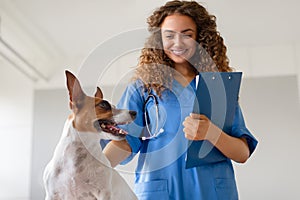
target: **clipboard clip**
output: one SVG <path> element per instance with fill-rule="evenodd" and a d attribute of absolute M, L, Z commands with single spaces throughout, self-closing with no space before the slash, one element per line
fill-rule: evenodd
<path fill-rule="evenodd" d="M 216 78 L 216 76 L 214 74 L 212 77 L 212 80 L 215 80 Z M 228 75 L 228 80 L 231 80 L 232 78 L 232 76 L 230 75 Z"/>

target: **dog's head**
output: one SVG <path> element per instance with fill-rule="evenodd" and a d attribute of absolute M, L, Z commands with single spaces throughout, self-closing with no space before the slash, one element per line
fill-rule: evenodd
<path fill-rule="evenodd" d="M 91 132 L 100 133 L 102 138 L 117 140 L 123 139 L 127 133 L 123 130 L 117 127 L 117 125 L 127 124 L 133 121 L 136 116 L 136 112 L 122 109 L 117 109 L 107 101 L 103 99 L 103 94 L 100 88 L 98 86 L 94 97 L 88 96 L 84 93 L 77 78 L 69 71 L 65 71 L 67 82 L 67 87 L 69 92 L 70 102 L 70 108 L 72 109 L 74 117 L 73 125 L 76 130 L 83 132 Z"/>

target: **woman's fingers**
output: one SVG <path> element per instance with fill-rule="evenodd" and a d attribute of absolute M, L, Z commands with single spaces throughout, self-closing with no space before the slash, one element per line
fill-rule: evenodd
<path fill-rule="evenodd" d="M 184 127 L 188 127 L 190 129 L 197 129 L 198 127 L 199 119 L 195 119 L 190 116 L 189 116 L 187 117 L 186 117 L 183 123 Z"/>
<path fill-rule="evenodd" d="M 187 139 L 194 140 L 201 140 L 205 139 L 208 129 L 210 125 L 210 121 L 206 116 L 201 114 L 191 113 L 190 115 L 186 117 L 183 123 L 184 128 L 183 130 Z"/>
<path fill-rule="evenodd" d="M 205 120 L 209 119 L 204 115 L 202 114 L 190 113 L 190 117 L 194 119 Z"/>

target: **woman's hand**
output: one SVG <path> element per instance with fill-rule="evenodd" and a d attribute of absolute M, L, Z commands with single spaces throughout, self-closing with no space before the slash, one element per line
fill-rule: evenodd
<path fill-rule="evenodd" d="M 183 123 L 184 127 L 183 131 L 184 131 L 186 138 L 190 140 L 207 140 L 211 143 L 217 148 L 227 157 L 237 162 L 242 163 L 246 162 L 250 154 L 247 142 L 245 138 L 238 138 L 231 136 L 224 132 L 210 121 L 205 115 L 191 113 L 190 116 L 186 117 Z"/>
<path fill-rule="evenodd" d="M 190 116 L 186 117 L 183 123 L 184 127 L 183 132 L 184 130 L 185 136 L 186 138 L 190 140 L 208 140 L 213 143 L 221 133 L 223 131 L 220 129 L 211 122 L 209 118 L 208 118 L 204 115 L 199 114 L 191 113 Z"/>
<path fill-rule="evenodd" d="M 103 152 L 110 162 L 112 167 L 114 168 L 116 166 L 121 162 L 124 160 L 131 154 L 132 150 L 130 146 L 127 142 L 126 140 L 115 141 L 113 140 L 109 142 L 104 149 Z"/>

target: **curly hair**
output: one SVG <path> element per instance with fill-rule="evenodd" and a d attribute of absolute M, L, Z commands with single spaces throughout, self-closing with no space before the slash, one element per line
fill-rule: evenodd
<path fill-rule="evenodd" d="M 154 89 L 159 96 L 163 90 L 167 88 L 171 88 L 174 72 L 174 64 L 172 60 L 168 58 L 163 49 L 162 39 L 160 27 L 166 17 L 175 14 L 179 14 L 189 16 L 195 21 L 197 28 L 196 42 L 198 43 L 196 52 L 195 53 L 189 62 L 194 66 L 195 70 L 200 72 L 215 71 L 225 72 L 232 71 L 232 69 L 229 65 L 229 61 L 226 55 L 226 47 L 222 38 L 216 28 L 216 18 L 214 15 L 210 15 L 206 9 L 198 3 L 194 1 L 180 1 L 176 0 L 167 2 L 164 6 L 159 7 L 147 20 L 150 35 L 146 42 L 139 58 L 139 62 L 132 80 L 141 79 L 146 89 Z"/>

